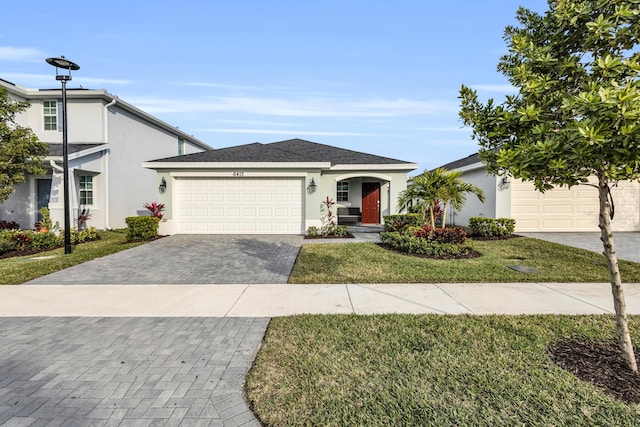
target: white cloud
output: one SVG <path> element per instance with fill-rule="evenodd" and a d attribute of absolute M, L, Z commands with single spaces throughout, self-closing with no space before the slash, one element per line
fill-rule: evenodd
<path fill-rule="evenodd" d="M 129 98 L 130 102 L 149 113 L 181 113 L 214 112 L 237 113 L 273 116 L 306 117 L 389 117 L 411 115 L 433 115 L 443 113 L 457 112 L 458 107 L 456 102 L 440 101 L 419 101 L 403 99 L 375 99 L 356 101 L 350 101 L 339 98 L 322 98 L 290 99 L 276 98 L 231 96 L 233 97 L 214 97 L 206 99 L 192 100 L 181 100 L 141 97 Z"/>
<path fill-rule="evenodd" d="M 0 61 L 26 61 L 30 62 L 39 61 L 44 61 L 45 56 L 46 56 L 43 52 L 33 48 L 22 48 L 7 46 L 0 46 Z"/>
<path fill-rule="evenodd" d="M 197 131 L 205 132 L 222 133 L 270 134 L 287 135 L 296 135 L 301 136 L 305 135 L 324 136 L 358 136 L 371 137 L 380 136 L 380 135 L 364 133 L 331 131 L 311 131 L 289 130 L 261 129 L 228 128 L 206 128 L 204 129 L 197 129 Z"/>

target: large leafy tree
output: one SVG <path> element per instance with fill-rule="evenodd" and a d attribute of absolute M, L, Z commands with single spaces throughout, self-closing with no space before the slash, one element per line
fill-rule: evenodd
<path fill-rule="evenodd" d="M 45 171 L 41 163 L 48 152 L 48 148 L 46 144 L 39 141 L 30 128 L 17 125 L 14 117 L 28 108 L 29 104 L 25 102 L 16 102 L 8 96 L 6 89 L 0 87 L 0 203 L 6 201 L 13 192 L 16 184 L 24 182 L 26 173 L 42 175 Z"/>
<path fill-rule="evenodd" d="M 485 104 L 479 101 L 475 91 L 463 86 L 461 90 L 461 116 L 465 124 L 472 126 L 474 136 L 480 143 L 480 155 L 490 172 L 497 174 L 507 172 L 517 178 L 532 182 L 540 192 L 559 186 L 589 185 L 588 177 L 596 177 L 600 207 L 599 226 L 611 282 L 619 344 L 629 368 L 638 372 L 629 331 L 622 284 L 611 226 L 612 212 L 611 186 L 622 180 L 637 180 L 640 176 L 640 55 L 638 48 L 640 33 L 640 0 L 549 0 L 549 10 L 542 15 L 523 8 L 517 11 L 518 25 L 505 28 L 505 38 L 509 52 L 501 58 L 498 68 L 519 92 L 498 105 L 491 99 Z"/>

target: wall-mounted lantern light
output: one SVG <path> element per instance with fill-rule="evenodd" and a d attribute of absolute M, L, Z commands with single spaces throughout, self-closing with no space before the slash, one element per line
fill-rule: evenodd
<path fill-rule="evenodd" d="M 162 177 L 159 186 L 159 192 L 160 194 L 164 194 L 166 192 L 167 184 L 167 183 L 164 177 Z"/>
<path fill-rule="evenodd" d="M 510 184 L 509 176 L 507 175 L 506 175 L 502 177 L 498 184 L 498 189 L 501 191 L 509 188 Z"/>
<path fill-rule="evenodd" d="M 311 180 L 308 186 L 307 187 L 307 192 L 310 194 L 314 193 L 316 190 L 317 186 L 314 180 L 314 178 L 311 178 Z"/>

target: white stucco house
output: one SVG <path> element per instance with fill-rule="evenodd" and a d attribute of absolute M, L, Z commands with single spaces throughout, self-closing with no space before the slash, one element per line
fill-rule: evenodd
<path fill-rule="evenodd" d="M 157 172 L 157 180 L 166 182 L 167 190 L 156 199 L 167 206 L 159 230 L 164 234 L 304 234 L 309 226 L 321 226 L 321 202 L 328 197 L 336 202 L 334 209 L 341 207 L 360 208 L 362 224 L 380 224 L 384 215 L 397 213 L 397 199 L 400 192 L 406 189 L 407 173 L 418 168 L 417 164 L 298 139 L 267 143 L 254 143 L 181 156 L 175 156 L 143 163 L 144 167 Z"/>
<path fill-rule="evenodd" d="M 462 179 L 485 190 L 486 200 L 484 204 L 473 197 L 469 197 L 461 212 L 452 212 L 447 222 L 466 226 L 470 217 L 476 216 L 495 217 L 508 217 L 516 220 L 516 232 L 588 232 L 598 231 L 599 205 L 597 188 L 585 185 L 579 185 L 571 188 L 557 187 L 544 193 L 537 192 L 532 183 L 506 176 L 497 176 L 489 174 L 477 153 L 442 166 L 449 170 L 457 170 L 463 172 Z M 615 207 L 615 214 L 612 224 L 613 231 L 640 231 L 640 183 L 624 181 L 611 189 Z M 598 182 L 593 178 L 592 183 Z"/>
<path fill-rule="evenodd" d="M 68 148 L 70 176 L 71 224 L 75 224 L 78 213 L 85 209 L 91 213 L 87 225 L 100 229 L 125 227 L 124 217 L 134 216 L 144 211 L 142 204 L 157 201 L 159 186 L 155 172 L 141 166 L 142 162 L 149 159 L 189 154 L 211 149 L 207 144 L 122 100 L 104 90 L 67 89 Z M 9 199 L 0 205 L 0 219 L 18 222 L 22 228 L 31 228 L 38 219 L 40 207 L 49 207 L 53 221 L 64 224 L 62 157 L 62 122 L 61 89 L 28 89 L 0 79 L 0 83 L 12 99 L 30 102 L 29 109 L 17 117 L 18 124 L 31 128 L 39 140 L 49 145 L 49 155 L 44 162 L 48 173 L 44 176 L 27 176 L 25 182 L 19 185 Z"/>

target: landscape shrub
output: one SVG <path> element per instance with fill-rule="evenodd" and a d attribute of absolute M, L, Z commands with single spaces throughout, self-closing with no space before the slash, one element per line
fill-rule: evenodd
<path fill-rule="evenodd" d="M 32 236 L 33 232 L 28 231 L 24 230 L 21 230 L 14 233 L 11 237 L 11 239 L 15 244 L 17 250 L 24 250 L 30 248 L 32 243 Z"/>
<path fill-rule="evenodd" d="M 414 236 L 426 239 L 428 242 L 444 244 L 446 243 L 451 244 L 464 244 L 466 240 L 466 233 L 462 227 L 433 228 L 426 224 L 423 228 L 414 232 Z"/>
<path fill-rule="evenodd" d="M 29 232 L 31 240 L 29 247 L 29 249 L 52 249 L 62 245 L 63 243 L 63 235 L 57 235 L 52 232 Z"/>
<path fill-rule="evenodd" d="M 469 228 L 472 235 L 482 237 L 505 237 L 513 234 L 515 227 L 515 220 L 511 218 L 501 218 L 471 217 L 469 220 Z"/>
<path fill-rule="evenodd" d="M 325 237 L 346 237 L 348 234 L 348 227 L 345 225 L 327 225 L 320 228 L 320 234 Z"/>
<path fill-rule="evenodd" d="M 88 227 L 90 228 L 80 230 L 72 229 L 70 235 L 72 244 L 76 244 L 101 239 L 96 228 L 92 227 Z"/>
<path fill-rule="evenodd" d="M 314 237 L 316 237 L 320 235 L 320 231 L 318 227 L 314 226 L 310 226 L 307 230 L 307 236 Z"/>
<path fill-rule="evenodd" d="M 380 232 L 382 243 L 402 252 L 439 258 L 461 257 L 470 255 L 474 252 L 469 244 L 438 243 L 413 235 L 402 234 L 397 232 Z"/>
<path fill-rule="evenodd" d="M 0 220 L 0 230 L 6 230 L 19 229 L 19 225 L 17 222 L 13 221 Z"/>
<path fill-rule="evenodd" d="M 151 239 L 157 236 L 159 224 L 159 218 L 152 216 L 138 216 L 134 217 L 128 217 L 124 219 L 127 225 L 126 235 L 127 241 L 144 240 Z"/>
<path fill-rule="evenodd" d="M 402 214 L 386 215 L 383 217 L 384 223 L 384 231 L 389 232 L 402 232 L 405 227 L 411 226 L 418 227 L 422 227 L 423 223 L 422 222 L 419 214 L 415 213 L 410 213 L 406 214 Z"/>
<path fill-rule="evenodd" d="M 16 250 L 16 245 L 14 241 L 8 240 L 0 239 L 0 255 L 4 255 L 6 253 L 12 252 Z"/>

